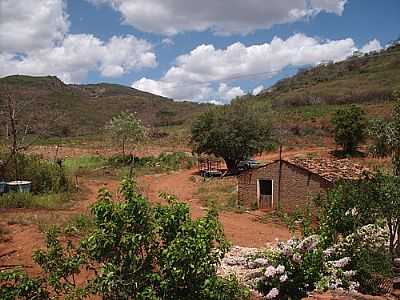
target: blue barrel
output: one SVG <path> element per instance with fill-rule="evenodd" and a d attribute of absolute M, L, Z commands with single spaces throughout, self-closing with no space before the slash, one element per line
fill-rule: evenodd
<path fill-rule="evenodd" d="M 1 182 L 0 180 L 0 194 L 7 192 L 7 183 L 5 182 Z"/>
<path fill-rule="evenodd" d="M 7 183 L 8 190 L 11 192 L 31 192 L 31 189 L 32 185 L 30 181 L 13 181 Z"/>

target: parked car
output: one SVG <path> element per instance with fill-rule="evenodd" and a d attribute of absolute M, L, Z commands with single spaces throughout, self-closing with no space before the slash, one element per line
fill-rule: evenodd
<path fill-rule="evenodd" d="M 239 162 L 238 167 L 237 165 L 238 170 L 244 170 L 251 169 L 255 168 L 259 166 L 259 163 L 254 159 L 246 159 L 248 160 L 243 160 Z"/>

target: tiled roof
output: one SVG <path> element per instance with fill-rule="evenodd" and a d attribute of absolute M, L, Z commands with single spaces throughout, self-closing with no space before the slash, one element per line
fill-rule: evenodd
<path fill-rule="evenodd" d="M 337 159 L 315 158 L 292 158 L 288 160 L 288 162 L 295 165 L 308 170 L 313 173 L 317 174 L 322 177 L 328 181 L 333 182 L 343 179 L 354 180 L 362 178 L 366 173 L 372 172 L 367 168 L 355 163 L 348 159 Z"/>

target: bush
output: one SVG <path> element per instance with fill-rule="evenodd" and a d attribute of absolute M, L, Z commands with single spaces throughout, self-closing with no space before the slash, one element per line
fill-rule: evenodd
<path fill-rule="evenodd" d="M 48 295 L 55 295 L 68 299 L 82 299 L 97 296 L 104 299 L 145 299 L 149 300 L 164 299 L 232 300 L 247 299 L 249 295 L 248 291 L 240 285 L 235 277 L 224 278 L 217 276 L 217 269 L 222 258 L 229 249 L 229 245 L 225 238 L 222 227 L 214 211 L 209 211 L 206 216 L 193 221 L 189 213 L 189 208 L 186 204 L 178 203 L 173 196 L 163 195 L 170 205 L 151 207 L 145 198 L 137 193 L 135 186 L 131 181 L 123 180 L 121 191 L 125 201 L 113 201 L 110 193 L 104 189 L 100 191 L 98 201 L 93 205 L 92 210 L 94 229 L 75 246 L 72 242 L 61 243 L 56 229 L 51 229 L 47 235 L 47 249 L 34 252 L 34 259 L 44 271 L 39 278 L 20 277 L 17 273 L 8 272 L 0 275 L 0 297 L 31 299 L 29 296 L 40 290 L 45 300 Z M 85 282 L 73 280 L 81 271 L 85 269 Z M 23 291 L 27 296 L 19 295 L 19 291 Z"/>
<path fill-rule="evenodd" d="M 353 104 L 350 108 L 343 109 L 339 109 L 335 114 L 332 119 L 332 123 L 334 127 L 335 138 L 335 142 L 339 145 L 343 147 L 343 152 L 346 154 L 350 154 L 354 153 L 358 146 L 364 139 L 364 133 L 366 125 L 365 118 L 365 114 L 361 108 Z"/>
<path fill-rule="evenodd" d="M 319 247 L 319 236 L 314 235 L 303 239 L 292 239 L 285 243 L 281 242 L 275 249 L 270 249 L 264 253 L 260 253 L 254 256 L 250 260 L 249 265 L 263 262 L 263 266 L 258 274 L 262 275 L 255 278 L 249 283 L 256 287 L 259 292 L 267 299 L 301 299 L 314 290 L 321 291 L 340 288 L 350 290 L 356 289 L 357 283 L 352 280 L 352 273 L 349 267 L 350 258 L 346 257 L 342 257 L 339 259 L 334 259 Z"/>
<path fill-rule="evenodd" d="M 63 161 L 63 165 L 66 170 L 69 174 L 81 175 L 86 173 L 93 169 L 102 167 L 106 165 L 107 164 L 107 160 L 100 156 L 83 155 L 83 156 L 71 158 L 68 158 Z"/>
<path fill-rule="evenodd" d="M 19 154 L 17 158 L 17 169 L 14 160 L 11 160 L 3 170 L 3 174 L 0 174 L 5 181 L 22 180 L 27 180 L 32 182 L 32 194 L 61 193 L 69 191 L 70 187 L 69 181 L 63 168 L 57 164 L 43 159 L 38 156 Z M 7 161 L 7 154 L 0 154 L 0 160 Z M 17 170 L 18 172 L 18 179 L 17 176 Z"/>
<path fill-rule="evenodd" d="M 188 155 L 183 152 L 175 152 L 173 153 L 162 153 L 157 157 L 152 156 L 140 157 L 134 157 L 130 155 L 126 156 L 120 155 L 114 155 L 108 159 L 109 164 L 116 167 L 121 166 L 128 166 L 132 164 L 135 169 L 150 169 L 164 171 L 172 171 L 182 169 L 188 169 L 192 168 L 195 162 L 193 157 Z"/>

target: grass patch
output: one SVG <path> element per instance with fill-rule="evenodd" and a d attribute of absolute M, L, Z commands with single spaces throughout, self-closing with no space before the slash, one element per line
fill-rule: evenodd
<path fill-rule="evenodd" d="M 50 194 L 36 195 L 29 193 L 6 193 L 0 197 L 0 208 L 43 208 L 52 210 L 55 209 L 60 209 L 68 207 L 70 205 L 71 195 L 67 193 L 58 193 Z"/>
<path fill-rule="evenodd" d="M 167 173 L 165 172 L 175 171 L 183 169 L 190 169 L 194 166 L 195 162 L 195 158 L 194 157 L 183 152 L 174 152 L 172 153 L 163 153 L 156 157 L 152 156 L 142 157 L 135 157 L 133 165 L 134 167 L 134 174 L 137 176 L 152 174 Z M 128 175 L 133 158 L 128 156 L 124 157 L 117 155 L 110 158 L 109 161 L 110 165 L 121 168 L 119 174 L 121 178 Z"/>
<path fill-rule="evenodd" d="M 232 211 L 241 211 L 240 207 L 237 206 L 237 183 L 235 178 L 228 178 L 218 179 L 212 178 L 206 180 L 202 182 L 196 193 L 196 195 L 199 199 L 202 205 L 209 207 L 215 207 L 219 210 Z"/>
<path fill-rule="evenodd" d="M 78 236 L 80 237 L 88 235 L 93 230 L 95 226 L 93 218 L 91 216 L 82 214 L 78 214 L 73 216 L 64 223 L 62 227 L 63 227 L 63 231 L 65 235 L 72 236 Z"/>
<path fill-rule="evenodd" d="M 88 155 L 78 157 L 70 158 L 65 159 L 63 163 L 65 169 L 69 174 L 78 175 L 85 175 L 98 168 L 101 168 L 107 166 L 108 161 L 104 158 L 98 155 L 94 156 Z"/>

